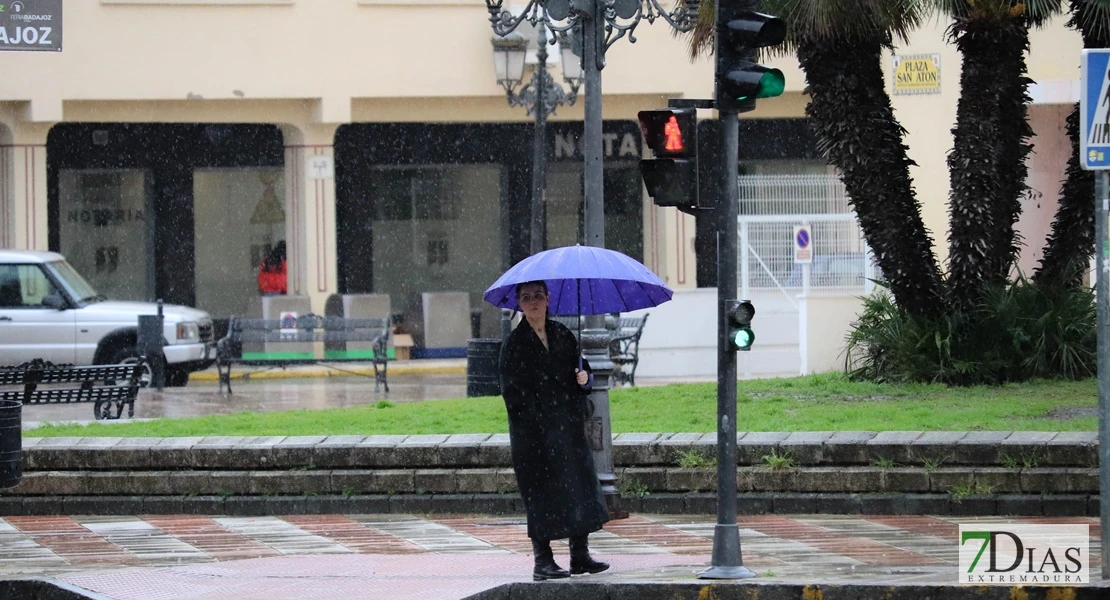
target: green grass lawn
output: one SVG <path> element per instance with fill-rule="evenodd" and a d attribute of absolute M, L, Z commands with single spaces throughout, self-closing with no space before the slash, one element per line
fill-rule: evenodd
<path fill-rule="evenodd" d="M 1051 431 L 1096 430 L 1097 380 L 1044 381 L 995 387 L 950 388 L 939 385 L 888 385 L 848 382 L 843 375 L 831 374 L 794 378 L 741 381 L 738 387 L 738 431 L 934 430 L 1030 430 Z M 247 413 L 117 424 L 46 426 L 24 432 L 25 436 L 110 436 L 143 437 L 219 435 L 253 436 L 488 433 L 507 432 L 505 409 L 499 396 L 397 404 L 386 402 L 361 407 L 269 413 Z M 683 384 L 658 387 L 617 389 L 610 392 L 612 432 L 710 432 L 716 430 L 716 384 Z"/>

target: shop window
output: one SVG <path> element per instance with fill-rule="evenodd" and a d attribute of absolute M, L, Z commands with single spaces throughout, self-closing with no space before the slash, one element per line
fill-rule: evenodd
<path fill-rule="evenodd" d="M 75 269 L 99 291 L 110 298 L 125 300 L 150 300 L 153 294 L 151 231 L 153 225 L 148 208 L 148 178 L 144 172 L 128 170 L 101 171 L 87 170 L 62 170 L 59 174 L 60 251 Z"/>
<path fill-rule="evenodd" d="M 259 294 L 257 282 L 258 267 L 276 244 L 285 239 L 287 217 L 284 205 L 283 169 L 279 167 L 268 168 L 202 169 L 193 172 L 193 187 L 195 214 L 195 249 L 196 305 L 218 318 L 249 314 L 252 304 Z"/>
<path fill-rule="evenodd" d="M 442 169 L 381 170 L 380 179 L 375 181 L 373 199 L 377 220 L 388 221 L 403 221 L 412 219 L 426 221 L 440 221 L 459 219 L 460 191 L 445 184 L 446 175 Z"/>
<path fill-rule="evenodd" d="M 466 291 L 471 293 L 471 307 L 480 307 L 481 293 L 501 273 L 501 174 L 499 165 L 466 164 L 412 167 L 377 167 L 369 177 L 369 196 L 374 217 L 372 228 L 373 291 L 390 295 L 395 312 L 403 313 L 408 323 L 422 323 L 422 293 L 427 292 Z"/>

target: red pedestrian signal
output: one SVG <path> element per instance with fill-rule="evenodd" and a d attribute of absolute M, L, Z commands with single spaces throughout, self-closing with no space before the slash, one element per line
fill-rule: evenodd
<path fill-rule="evenodd" d="M 643 111 L 638 112 L 638 117 L 645 142 L 657 158 L 677 156 L 696 156 L 697 137 L 696 128 L 697 124 L 695 108 L 669 108 Z"/>
<path fill-rule="evenodd" d="M 669 108 L 638 112 L 638 117 L 646 144 L 655 158 L 646 158 L 640 161 L 641 173 L 649 194 L 657 205 L 678 207 L 682 209 L 696 207 L 698 203 L 697 146 L 697 129 L 696 110 L 692 108 Z"/>
<path fill-rule="evenodd" d="M 669 152 L 682 153 L 685 147 L 683 142 L 681 129 L 675 116 L 671 115 L 664 128 L 665 142 L 665 150 Z"/>

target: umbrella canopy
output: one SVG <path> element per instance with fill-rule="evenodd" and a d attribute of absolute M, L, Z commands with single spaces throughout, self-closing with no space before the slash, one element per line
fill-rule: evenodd
<path fill-rule="evenodd" d="M 602 248 L 577 245 L 543 251 L 523 260 L 504 273 L 484 294 L 484 299 L 497 307 L 520 310 L 516 297 L 516 286 L 521 283 L 542 280 L 546 283 L 549 293 L 549 313 L 553 315 L 590 315 L 630 311 L 657 306 L 671 299 L 674 292 L 643 264 L 619 252 Z"/>

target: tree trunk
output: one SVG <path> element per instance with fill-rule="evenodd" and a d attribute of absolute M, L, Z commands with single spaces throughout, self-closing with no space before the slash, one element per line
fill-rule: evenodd
<path fill-rule="evenodd" d="M 806 93 L 811 97 L 806 112 L 818 136 L 819 149 L 839 171 L 865 236 L 898 304 L 912 314 L 932 316 L 942 312 L 941 280 L 929 233 L 924 225 L 909 173 L 910 161 L 903 139 L 905 131 L 895 118 L 885 86 L 882 68 L 882 50 L 889 45 L 889 38 L 877 35 L 862 40 L 845 38 L 801 41 L 798 48 L 798 56 L 807 78 Z"/>
<path fill-rule="evenodd" d="M 950 174 L 949 281 L 954 307 L 959 310 L 971 310 L 978 302 L 989 285 L 999 279 L 996 242 L 1000 237 L 997 229 L 1005 227 L 1005 211 L 1001 210 L 1003 187 L 997 167 L 1003 148 L 998 116 L 1002 94 L 1013 90 L 1001 84 L 998 72 L 1005 61 L 1006 37 L 994 21 L 974 19 L 958 20 L 953 27 L 953 37 L 962 56 L 961 93 L 957 108 L 957 121 L 953 129 L 954 147 L 947 160 Z"/>
<path fill-rule="evenodd" d="M 1020 235 L 1016 233 L 1015 226 L 1022 211 L 1022 200 L 1029 196 L 1027 157 L 1034 147 L 1030 142 L 1034 132 L 1028 122 L 1028 105 L 1031 100 L 1027 93 L 1027 86 L 1033 82 L 1027 75 L 1025 54 L 1029 47 L 1029 31 L 1024 19 L 1013 19 L 1004 29 L 1003 61 L 996 72 L 1001 92 L 997 111 L 999 150 L 996 160 L 996 174 L 1000 183 L 999 196 L 995 205 L 995 234 L 991 248 L 994 265 L 992 270 L 997 280 L 1009 280 L 1011 271 L 1020 253 Z"/>

